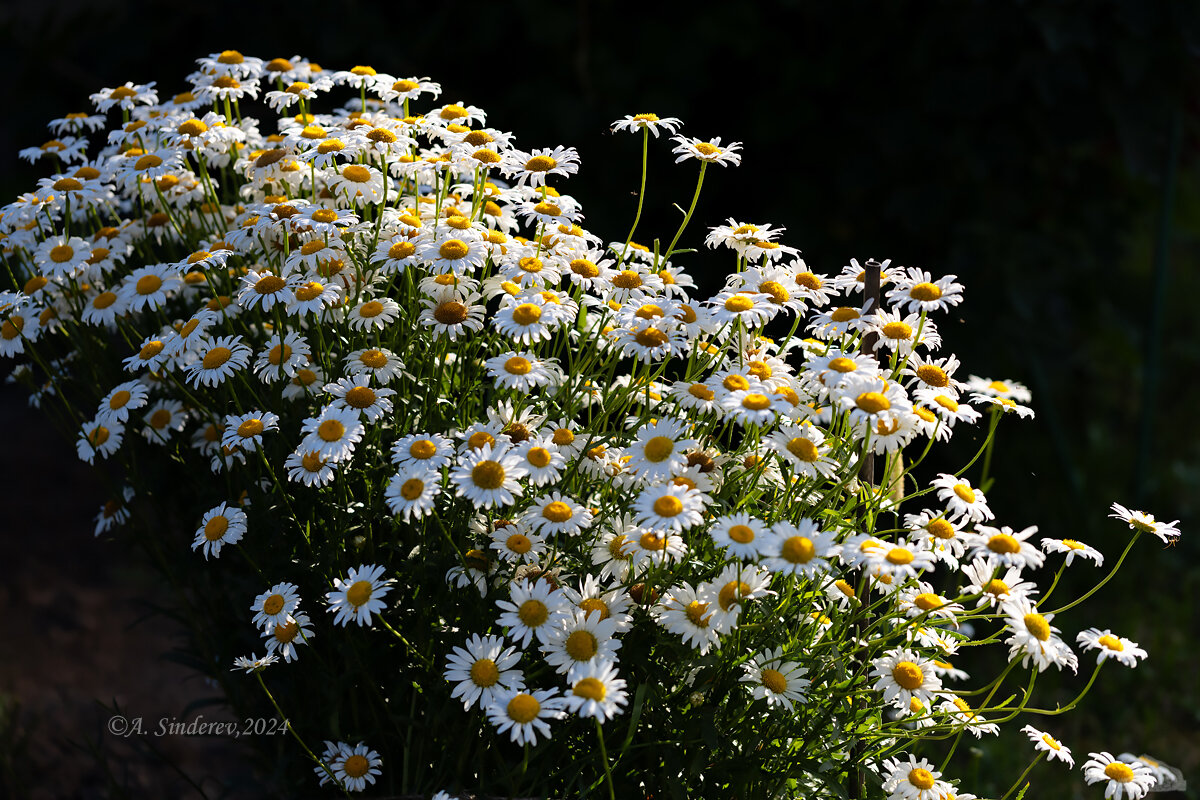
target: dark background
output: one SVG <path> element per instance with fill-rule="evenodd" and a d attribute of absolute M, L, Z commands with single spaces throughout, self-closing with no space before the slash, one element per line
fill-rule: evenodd
<path fill-rule="evenodd" d="M 489 125 L 516 133 L 519 147 L 574 145 L 583 159 L 580 173 L 563 186 L 583 202 L 587 226 L 610 240 L 624 237 L 634 211 L 640 141 L 607 132 L 613 119 L 646 111 L 683 118 L 687 135 L 744 142 L 742 167 L 710 170 L 689 239 L 697 247 L 706 228 L 729 218 L 788 227 L 783 242 L 800 248 L 813 270 L 833 275 L 852 258 L 874 257 L 960 276 L 967 302 L 939 322 L 947 350 L 959 354 L 964 372 L 1021 381 L 1033 389 L 1037 420 L 1002 424 L 990 502 L 1001 523 L 1091 542 L 1115 561 L 1128 538 L 1125 527 L 1105 517 L 1114 500 L 1182 523 L 1179 546 L 1162 552 L 1155 540 L 1140 542 L 1117 579 L 1065 623 L 1069 634 L 1093 623 L 1138 640 L 1152 657 L 1134 672 L 1108 667 L 1084 710 L 1045 722 L 1085 761 L 1087 750 L 1146 750 L 1184 767 L 1200 782 L 1200 688 L 1196 680 L 1197 512 L 1200 446 L 1195 417 L 1200 343 L 1195 316 L 1200 227 L 1198 148 L 1200 3 L 1147 0 L 1072 2 L 876 2 L 636 5 L 577 2 L 406 4 L 301 0 L 269 6 L 60 0 L 0 6 L 0 51 L 6 54 L 0 198 L 28 191 L 43 172 L 17 160 L 16 150 L 46 141 L 45 121 L 88 108 L 87 95 L 102 87 L 156 80 L 161 98 L 182 90 L 194 58 L 230 47 L 265 59 L 300 54 L 334 70 L 364 63 L 397 76 L 427 75 L 444 85 L 440 102 L 462 101 L 485 108 Z M 41 532 L 0 562 L 5 609 L 20 619 L 33 603 L 19 586 L 47 560 L 85 559 L 89 575 L 124 553 L 92 542 L 89 519 L 102 498 L 97 484 L 62 463 L 75 457 L 68 443 L 51 437 L 13 388 L 3 388 L 5 427 L 33 429 L 26 457 L 0 460 L 0 478 L 15 500 L 54 475 L 57 502 L 76 500 L 80 511 L 47 528 L 42 503 L 2 524 L 6 540 Z M 638 238 L 669 237 L 695 182 L 695 164 L 673 165 L 666 140 L 651 141 L 649 200 Z M 67 730 L 76 722 L 17 687 L 36 665 L 9 662 L 0 673 L 0 692 L 42 712 L 42 730 Z M 710 287 L 730 264 L 707 250 L 679 261 Z M 1025 748 L 1006 738 L 1016 755 L 987 741 L 988 756 L 1021 770 Z M 941 467 L 953 470 L 969 457 L 974 443 L 960 436 Z M 66 644 L 46 654 L 51 663 L 76 656 Z M 1081 564 L 1067 580 L 1103 574 Z M 1033 775 L 1041 783 L 1060 772 L 1043 767 Z M 137 616 L 124 604 L 111 613 Z"/>

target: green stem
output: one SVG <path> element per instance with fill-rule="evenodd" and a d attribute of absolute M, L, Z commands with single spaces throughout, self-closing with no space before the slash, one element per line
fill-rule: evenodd
<path fill-rule="evenodd" d="M 663 257 L 663 263 L 667 262 L 674 251 L 675 246 L 688 225 L 695 210 L 701 190 L 708 161 L 701 161 L 701 166 L 696 187 L 692 201 L 688 211 L 686 212 L 685 217 L 665 253 Z"/>
<path fill-rule="evenodd" d="M 1109 574 L 1094 587 L 1086 593 L 1077 599 L 1049 613 L 1055 615 L 1074 607 L 1088 598 L 1106 584 L 1116 573 L 1120 568 L 1124 560 L 1141 534 L 1141 530 L 1136 530 L 1134 535 Z"/>
<path fill-rule="evenodd" d="M 606 779 L 606 783 L 610 800 L 615 800 L 615 791 L 612 778 L 607 751 L 604 738 L 600 718 L 595 718 L 596 729 L 600 747 L 602 764 L 604 768 Z"/>
<path fill-rule="evenodd" d="M 624 263 L 629 247 L 639 223 L 642 212 L 647 179 L 648 147 L 649 132 L 648 128 L 643 128 L 643 142 L 642 163 L 641 180 L 638 198 L 638 204 L 635 219 L 626 240 L 619 263 Z"/>

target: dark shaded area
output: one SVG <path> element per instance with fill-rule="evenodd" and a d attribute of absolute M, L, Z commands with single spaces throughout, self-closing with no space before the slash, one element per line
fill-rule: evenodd
<path fill-rule="evenodd" d="M 232 47 L 267 58 L 300 53 L 335 69 L 366 63 L 396 75 L 428 75 L 444 85 L 443 99 L 482 105 L 495 127 L 516 132 L 521 146 L 575 145 L 584 165 L 568 187 L 583 203 L 589 227 L 615 240 L 629 228 L 637 186 L 637 138 L 607 134 L 607 124 L 623 115 L 648 111 L 684 118 L 688 135 L 743 141 L 743 167 L 710 171 L 690 240 L 726 218 L 783 226 L 817 272 L 835 273 L 851 258 L 876 257 L 961 277 L 968 301 L 940 324 L 946 348 L 958 354 L 966 372 L 1020 380 L 1034 391 L 1037 421 L 1002 425 L 991 502 L 1003 523 L 1089 541 L 1115 560 L 1126 540 L 1123 526 L 1104 518 L 1113 500 L 1183 522 L 1180 546 L 1160 554 L 1154 541 L 1140 543 L 1121 574 L 1069 627 L 1080 627 L 1084 616 L 1140 641 L 1152 658 L 1130 675 L 1107 667 L 1084 712 L 1068 716 L 1076 756 L 1090 749 L 1146 749 L 1200 776 L 1200 691 L 1194 679 L 1196 571 L 1200 449 L 1190 402 L 1200 357 L 1191 300 L 1200 288 L 1200 182 L 1196 167 L 1200 5 L 1168 1 L 805 3 L 682 6 L 660 23 L 595 2 L 419 7 L 298 0 L 251 21 L 246 8 L 62 0 L 0 7 L 0 41 L 12 72 L 4 88 L 9 112 L 0 131 L 0 189 L 6 198 L 29 189 L 42 172 L 16 160 L 17 149 L 45 141 L 45 121 L 87 107 L 88 93 L 124 82 L 158 80 L 161 94 L 180 90 L 196 56 Z M 649 198 L 641 230 L 669 236 L 677 216 L 670 203 L 687 204 L 695 174 L 692 165 L 672 166 L 667 142 L 652 143 Z M 16 494 L 51 474 L 67 497 L 95 495 L 94 485 L 61 465 L 71 448 L 37 446 L 31 438 L 32 460 L 5 459 L 3 481 Z M 85 514 L 60 518 L 46 534 L 67 542 L 89 540 L 91 498 Z M 697 277 L 715 281 L 729 264 L 707 252 L 680 259 Z M 0 562 L 6 581 L 31 579 L 30 565 L 46 554 L 27 550 Z M 56 551 L 67 561 L 121 557 L 114 547 Z M 9 406 L 3 418 L 32 428 L 40 418 Z M 964 464 L 972 442 L 958 441 L 944 468 Z M 26 524 L 8 523 L 5 538 L 25 535 Z"/>

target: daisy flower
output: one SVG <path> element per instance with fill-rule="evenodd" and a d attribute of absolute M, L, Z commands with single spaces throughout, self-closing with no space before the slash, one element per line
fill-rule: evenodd
<path fill-rule="evenodd" d="M 342 743 L 340 755 L 329 764 L 337 778 L 348 792 L 362 792 L 368 783 L 374 785 L 376 776 L 381 774 L 380 766 L 382 762 L 379 754 L 361 742 L 353 748 Z"/>
<path fill-rule="evenodd" d="M 1097 566 L 1103 565 L 1104 556 L 1095 548 L 1073 539 L 1064 539 L 1042 538 L 1041 543 L 1042 549 L 1048 553 L 1066 553 L 1065 565 L 1070 565 L 1076 556 L 1091 560 Z"/>
<path fill-rule="evenodd" d="M 263 432 L 278 430 L 279 416 L 273 413 L 253 410 L 243 414 L 226 416 L 224 423 L 224 428 L 221 442 L 224 447 L 238 447 L 248 450 L 261 447 Z"/>
<path fill-rule="evenodd" d="M 361 565 L 356 568 L 351 568 L 346 579 L 334 578 L 335 590 L 326 594 L 328 604 L 328 611 L 335 613 L 335 624 L 344 626 L 353 621 L 361 626 L 370 624 L 372 615 L 383 611 L 387 607 L 382 597 L 391 591 L 392 579 L 382 579 L 385 567 L 377 565 Z"/>
<path fill-rule="evenodd" d="M 1075 672 L 1078 661 L 1076 656 L 1058 636 L 1059 630 L 1050 624 L 1055 614 L 1040 614 L 1028 599 L 1018 598 L 1003 604 L 1002 609 L 1007 616 L 1007 623 L 1012 635 L 1006 642 L 1010 647 L 1009 660 L 1021 654 L 1023 667 L 1032 659 L 1040 672 L 1052 664 L 1060 669 L 1067 665 Z"/>
<path fill-rule="evenodd" d="M 686 583 L 669 589 L 662 601 L 654 605 L 651 612 L 656 622 L 671 633 L 682 637 L 682 641 L 703 655 L 719 640 L 719 631 L 715 622 L 716 602 L 717 598 L 706 592 L 698 593 L 696 589 Z"/>
<path fill-rule="evenodd" d="M 420 323 L 431 330 L 436 337 L 445 336 L 456 342 L 459 336 L 468 336 L 472 333 L 482 330 L 485 308 L 475 302 L 480 299 L 478 294 L 470 294 L 460 300 L 452 298 L 436 302 L 429 298 L 422 298 L 421 302 L 424 308 L 419 318 Z"/>
<path fill-rule="evenodd" d="M 234 659 L 234 669 L 242 669 L 248 674 L 252 674 L 264 670 L 266 667 L 278 662 L 279 657 L 268 651 L 262 658 L 257 658 L 252 654 L 249 656 L 240 656 Z"/>
<path fill-rule="evenodd" d="M 1039 730 L 1030 725 L 1026 725 L 1021 729 L 1035 746 L 1035 750 L 1047 753 L 1047 761 L 1057 759 L 1067 763 L 1069 767 L 1074 768 L 1074 759 L 1069 748 L 1064 745 L 1049 734 Z"/>
<path fill-rule="evenodd" d="M 928 312 L 941 311 L 957 305 L 962 301 L 963 285 L 954 282 L 956 275 L 947 275 L 935 281 L 930 273 L 920 269 L 908 268 L 902 273 L 892 272 L 894 286 L 887 294 L 887 300 L 899 310 L 907 309 L 911 312 Z"/>
<path fill-rule="evenodd" d="M 679 533 L 688 528 L 701 524 L 705 501 L 701 492 L 672 483 L 647 488 L 640 493 L 632 508 L 635 524 L 656 531 Z"/>
<path fill-rule="evenodd" d="M 968 377 L 967 386 L 968 390 L 985 396 L 1003 399 L 1022 404 L 1028 404 L 1032 399 L 1032 395 L 1028 388 L 1021 383 L 1011 380 L 992 380 L 972 375 Z"/>
<path fill-rule="evenodd" d="M 1118 503 L 1113 503 L 1111 508 L 1115 513 L 1108 516 L 1119 519 L 1128 523 L 1131 529 L 1157 536 L 1164 544 L 1171 545 L 1181 534 L 1177 527 L 1178 520 L 1168 523 L 1156 521 L 1154 516 L 1141 511 L 1131 510 Z"/>
<path fill-rule="evenodd" d="M 1115 758 L 1111 753 L 1101 751 L 1089 753 L 1090 758 L 1082 767 L 1086 783 L 1090 785 L 1099 782 L 1105 782 L 1105 798 L 1120 800 L 1126 797 L 1136 800 L 1146 795 L 1157 782 L 1150 767 L 1140 762 L 1128 763 Z"/>
<path fill-rule="evenodd" d="M 547 303 L 539 293 L 523 295 L 520 302 L 511 302 L 502 306 L 492 318 L 492 327 L 502 335 L 528 346 L 541 341 L 549 341 L 553 336 L 553 331 L 559 327 L 561 321 L 555 307 Z"/>
<path fill-rule="evenodd" d="M 496 727 L 498 733 L 509 732 L 512 741 L 517 744 L 536 744 L 539 734 L 547 738 L 552 738 L 547 720 L 564 718 L 566 701 L 558 693 L 558 689 L 538 690 L 528 692 L 509 689 L 497 690 L 492 703 L 486 709 L 489 722 Z"/>
<path fill-rule="evenodd" d="M 942 512 L 925 509 L 918 514 L 904 514 L 904 524 L 911 532 L 924 534 L 926 538 L 924 544 L 931 549 L 937 558 L 954 568 L 958 567 L 960 558 L 964 555 L 966 547 L 965 539 L 961 535 L 959 524 L 947 520 Z"/>
<path fill-rule="evenodd" d="M 536 498 L 531 506 L 525 513 L 523 519 L 532 529 L 545 535 L 564 534 L 572 536 L 577 535 L 584 529 L 591 525 L 593 517 L 591 511 L 570 498 L 556 491 L 547 496 Z"/>
<path fill-rule="evenodd" d="M 96 454 L 106 458 L 119 449 L 123 440 L 124 426 L 112 421 L 107 425 L 102 424 L 100 420 L 93 420 L 82 425 L 79 438 L 76 443 L 76 447 L 79 458 L 89 464 L 93 463 Z"/>
<path fill-rule="evenodd" d="M 828 478 L 838 469 L 838 463 L 828 455 L 833 448 L 826 444 L 824 435 L 814 426 L 810 424 L 795 425 L 783 424 L 766 438 L 767 444 L 783 457 L 784 461 L 790 466 L 795 474 L 808 478 Z"/>
<path fill-rule="evenodd" d="M 544 552 L 545 537 L 524 524 L 511 523 L 502 526 L 499 520 L 491 534 L 492 541 L 489 548 L 496 550 L 501 560 L 511 563 L 538 563 Z"/>
<path fill-rule="evenodd" d="M 172 264 L 159 264 L 140 267 L 132 271 L 122 282 L 118 295 L 126 308 L 133 311 L 156 310 L 166 303 L 171 293 L 183 281 Z"/>
<path fill-rule="evenodd" d="M 373 299 L 362 302 L 350 309 L 347 313 L 347 319 L 349 324 L 353 329 L 363 331 L 384 329 L 398 318 L 400 313 L 400 305 L 390 298 L 384 297 L 380 299 Z"/>
<path fill-rule="evenodd" d="M 472 634 L 462 647 L 454 647 L 446 659 L 445 680 L 455 685 L 450 696 L 463 701 L 464 709 L 468 709 L 477 702 L 482 709 L 487 709 L 495 700 L 498 693 L 506 690 L 517 691 L 523 690 L 525 686 L 523 673 L 517 668 L 521 652 L 512 646 L 505 648 L 503 637 L 493 635 L 483 636 Z"/>
<path fill-rule="evenodd" d="M 770 544 L 766 546 L 761 563 L 764 568 L 776 573 L 814 578 L 829 570 L 829 559 L 837 553 L 833 533 L 820 530 L 816 521 L 803 517 L 794 524 L 782 519 L 770 528 Z"/>
<path fill-rule="evenodd" d="M 884 701 L 900 708 L 907 708 L 914 696 L 927 706 L 932 706 L 936 694 L 942 690 L 942 684 L 931 661 L 922 657 L 913 650 L 896 649 L 875 660 L 870 677 L 878 679 L 872 688 L 883 692 Z"/>
<path fill-rule="evenodd" d="M 391 382 L 404 368 L 403 361 L 390 350 L 379 348 L 366 348 L 351 352 L 344 359 L 344 363 L 348 372 L 353 375 L 368 373 L 374 376 L 378 382 L 385 385 Z"/>
<path fill-rule="evenodd" d="M 634 115 L 627 115 L 623 118 L 612 123 L 609 129 L 613 132 L 620 131 L 634 133 L 641 131 L 647 131 L 658 138 L 660 128 L 664 129 L 673 134 L 683 123 L 679 118 L 671 117 L 660 117 L 653 113 L 641 113 Z"/>
<path fill-rule="evenodd" d="M 749 330 L 764 326 L 779 313 L 779 307 L 773 303 L 770 295 L 746 291 L 722 291 L 707 302 L 711 307 L 709 317 L 722 326 L 740 322 Z"/>
<path fill-rule="evenodd" d="M 540 643 L 545 643 L 566 616 L 570 615 L 570 604 L 564 595 L 544 580 L 521 580 L 510 584 L 510 600 L 497 599 L 497 605 L 503 612 L 497 620 L 496 625 L 509 628 L 508 635 L 523 648 L 527 647 L 535 634 Z"/>
<path fill-rule="evenodd" d="M 314 486 L 322 486 L 333 480 L 334 470 L 332 462 L 315 451 L 300 449 L 289 454 L 284 465 L 288 472 L 288 480 L 295 482 L 300 482 L 309 487 Z"/>
<path fill-rule="evenodd" d="M 999 733 L 999 728 L 997 724 L 988 722 L 986 718 L 976 712 L 965 700 L 957 696 L 951 696 L 937 706 L 938 710 L 946 713 L 956 721 L 966 731 L 979 738 L 984 734 L 995 735 Z"/>
<path fill-rule="evenodd" d="M 634 442 L 625 449 L 625 455 L 630 456 L 626 466 L 644 480 L 651 481 L 663 480 L 684 470 L 688 465 L 686 451 L 699 447 L 699 441 L 687 437 L 688 425 L 680 419 L 665 417 L 641 426 L 636 433 Z"/>
<path fill-rule="evenodd" d="M 507 176 L 516 177 L 518 186 L 528 185 L 533 187 L 544 186 L 549 175 L 559 175 L 567 177 L 578 172 L 580 162 L 577 151 L 572 147 L 567 148 L 557 146 L 553 148 L 544 148 L 528 152 L 512 149 L 505 154 L 501 169 Z"/>
<path fill-rule="evenodd" d="M 252 623 L 264 631 L 271 631 L 276 625 L 285 624 L 297 609 L 301 599 L 296 585 L 284 582 L 275 585 L 266 591 L 257 596 L 250 610 L 256 612 Z"/>
<path fill-rule="evenodd" d="M 717 607 L 715 623 L 719 630 L 730 630 L 736 627 L 738 618 L 749 601 L 774 593 L 768 589 L 773 575 L 767 570 L 754 565 L 740 566 L 736 564 L 727 564 L 713 580 L 701 585 L 700 593 L 705 595 L 714 594 L 717 598 Z"/>
<path fill-rule="evenodd" d="M 396 466 L 421 465 L 432 471 L 440 470 L 450 462 L 454 455 L 454 446 L 451 440 L 439 434 L 416 433 L 405 436 L 395 442 L 391 449 L 391 460 Z"/>
<path fill-rule="evenodd" d="M 671 138 L 678 145 L 671 151 L 678 156 L 676 163 L 693 158 L 706 162 L 714 162 L 724 166 L 731 164 L 735 166 L 740 165 L 741 157 L 737 152 L 741 147 L 741 142 L 732 142 L 724 146 L 720 144 L 720 137 L 708 141 L 677 135 Z"/>
<path fill-rule="evenodd" d="M 223 502 L 207 512 L 202 517 L 192 545 L 192 549 L 202 548 L 206 561 L 209 556 L 218 557 L 221 549 L 225 544 L 234 544 L 240 541 L 246 529 L 246 514 L 240 509 Z"/>
<path fill-rule="evenodd" d="M 950 518 L 965 518 L 975 522 L 994 519 L 994 515 L 988 506 L 986 498 L 981 490 L 972 487 L 969 481 L 964 478 L 957 478 L 953 475 L 942 473 L 930 485 L 938 489 L 937 495 L 939 499 L 947 503 Z"/>
<path fill-rule="evenodd" d="M 619 586 L 605 590 L 595 575 L 589 574 L 584 578 L 579 591 L 565 584 L 560 588 L 569 602 L 587 616 L 596 616 L 602 620 L 613 619 L 616 623 L 616 631 L 626 631 L 632 625 L 632 615 L 628 612 L 630 601 L 628 594 Z"/>
<path fill-rule="evenodd" d="M 338 409 L 331 406 L 323 409 L 317 417 L 304 419 L 301 432 L 305 437 L 298 448 L 308 452 L 315 452 L 321 457 L 337 463 L 349 459 L 352 455 L 356 443 L 362 439 L 365 429 L 357 411 L 347 408 Z"/>
<path fill-rule="evenodd" d="M 1076 640 L 1085 650 L 1097 650 L 1097 663 L 1102 663 L 1106 658 L 1111 657 L 1130 668 L 1136 667 L 1139 659 L 1147 658 L 1147 652 L 1141 648 L 1134 642 L 1124 637 L 1116 636 L 1109 629 L 1102 630 L 1095 628 L 1090 628 L 1078 633 Z"/>
<path fill-rule="evenodd" d="M 52 236 L 44 240 L 33 253 L 33 259 L 44 277 L 52 280 L 71 277 L 79 274 L 85 269 L 92 254 L 92 249 L 85 240 L 79 237 Z"/>
<path fill-rule="evenodd" d="M 541 648 L 547 664 L 556 667 L 557 671 L 564 674 L 576 666 L 606 662 L 615 662 L 622 642 L 614 636 L 617 630 L 617 619 L 602 619 L 598 614 L 588 614 L 576 608 L 570 615 L 563 615 L 559 624 L 553 628 L 542 642 Z"/>
<path fill-rule="evenodd" d="M 539 359 L 531 352 L 526 351 L 520 352 L 510 351 L 484 361 L 489 375 L 493 378 L 497 387 L 504 389 L 513 389 L 527 394 L 533 391 L 535 387 L 553 387 L 562 380 L 553 361 Z"/>
<path fill-rule="evenodd" d="M 768 706 L 780 705 L 789 710 L 793 710 L 793 703 L 807 703 L 805 691 L 812 682 L 804 677 L 809 671 L 795 662 L 782 660 L 782 648 L 776 648 L 772 651 L 764 651 L 742 666 L 745 674 L 738 680 L 753 684 L 753 695 L 755 699 L 766 699 Z"/>
<path fill-rule="evenodd" d="M 1029 568 L 1038 568 L 1044 563 L 1045 554 L 1031 543 L 1028 539 L 1037 532 L 1037 526 L 1031 526 L 1019 532 L 1007 526 L 998 529 L 993 527 L 980 525 L 970 539 L 973 544 L 968 556 L 973 560 L 984 558 L 993 566 L 1014 566 L 1022 570 Z"/>
<path fill-rule="evenodd" d="M 238 370 L 244 369 L 248 364 L 253 351 L 243 343 L 240 336 L 223 336 L 212 340 L 202 339 L 197 348 L 197 360 L 191 363 L 185 368 L 189 381 L 194 388 L 198 388 L 202 385 L 213 387 L 221 384 Z"/>
<path fill-rule="evenodd" d="M 406 522 L 424 517 L 432 513 L 435 499 L 441 490 L 441 474 L 423 464 L 411 462 L 402 466 L 398 472 L 391 478 L 385 491 L 385 501 L 392 514 L 403 516 Z"/>
<path fill-rule="evenodd" d="M 1009 567 L 1001 578 L 997 574 L 998 568 L 986 559 L 980 559 L 962 567 L 962 572 L 970 581 L 960 589 L 966 595 L 980 595 L 975 607 L 986 605 L 993 607 L 1022 598 L 1032 600 L 1040 591 L 1033 582 L 1023 580 L 1020 567 Z"/>
<path fill-rule="evenodd" d="M 336 409 L 347 409 L 361 414 L 369 424 L 377 421 L 393 411 L 392 401 L 388 398 L 396 394 L 392 389 L 369 387 L 370 375 L 360 374 L 355 376 L 344 378 L 324 386 L 324 391 L 337 398 L 328 407 Z"/>
<path fill-rule="evenodd" d="M 886 759 L 883 763 L 883 768 L 889 772 L 883 782 L 883 790 L 889 792 L 888 800 L 949 800 L 954 796 L 954 788 L 947 782 L 940 780 L 941 773 L 933 769 L 933 765 L 924 758 L 918 760 L 910 754 L 904 762 L 897 758 Z"/>
<path fill-rule="evenodd" d="M 117 423 L 122 424 L 128 421 L 130 412 L 146 405 L 148 397 L 148 389 L 137 381 L 128 381 L 119 384 L 106 394 L 99 404 L 96 419 L 106 424 Z"/>
<path fill-rule="evenodd" d="M 300 316 L 308 314 L 320 314 L 324 309 L 334 306 L 341 298 L 341 288 L 333 283 L 325 283 L 310 276 L 310 279 L 293 287 L 291 300 L 287 302 L 286 313 L 290 316 Z"/>
<path fill-rule="evenodd" d="M 718 517 L 708 532 L 714 543 L 723 548 L 729 557 L 744 560 L 755 560 L 775 549 L 777 545 L 766 524 L 743 511 L 732 514 Z"/>
<path fill-rule="evenodd" d="M 305 643 L 316 634 L 311 626 L 310 618 L 304 612 L 299 612 L 285 624 L 277 625 L 269 632 L 264 632 L 264 636 L 268 655 L 281 654 L 286 664 L 298 659 L 297 646 Z"/>
<path fill-rule="evenodd" d="M 522 465 L 520 456 L 507 445 L 484 444 L 481 448 L 467 452 L 461 462 L 451 471 L 450 480 L 455 484 L 457 496 L 468 498 L 477 508 L 484 509 L 512 505 L 524 491 L 517 481 L 526 476 L 527 471 Z"/>
<path fill-rule="evenodd" d="M 243 276 L 237 299 L 240 306 L 247 309 L 258 307 L 267 312 L 278 303 L 289 306 L 296 301 L 295 289 L 300 279 L 295 275 L 282 277 L 266 272 L 260 273 L 252 269 Z"/>
<path fill-rule="evenodd" d="M 616 716 L 628 702 L 625 679 L 619 678 L 615 664 L 604 661 L 593 661 L 571 667 L 567 678 L 570 689 L 564 698 L 567 710 L 581 717 L 591 717 L 603 722 Z"/>
<path fill-rule="evenodd" d="M 725 416 L 743 426 L 770 426 L 786 411 L 786 404 L 781 397 L 770 392 L 764 384 L 756 384 L 747 389 L 739 389 L 731 392 L 721 400 L 720 406 Z"/>

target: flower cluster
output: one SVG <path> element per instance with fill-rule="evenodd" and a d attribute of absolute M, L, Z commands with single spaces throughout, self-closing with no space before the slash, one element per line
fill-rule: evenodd
<path fill-rule="evenodd" d="M 261 588 L 244 618 L 219 623 L 257 632 L 268 654 L 235 662 L 263 682 L 283 668 L 320 687 L 345 671 L 382 696 L 376 712 L 412 726 L 416 707 L 446 697 L 465 708 L 422 732 L 446 752 L 366 728 L 382 751 L 329 741 L 315 768 L 320 781 L 354 792 L 385 778 L 384 763 L 454 761 L 465 792 L 491 768 L 453 753 L 463 738 L 551 748 L 600 736 L 600 780 L 646 789 L 661 780 L 723 781 L 719 756 L 668 771 L 639 745 L 704 722 L 736 757 L 752 759 L 796 796 L 835 796 L 832 785 L 869 776 L 892 798 L 972 798 L 920 757 L 927 733 L 991 735 L 1016 709 L 994 700 L 1004 675 L 974 709 L 954 685 L 970 679 L 950 661 L 965 643 L 1003 642 L 1008 668 L 1076 670 L 1079 659 L 1058 626 L 1035 574 L 1050 559 L 1104 563 L 1100 551 L 1074 539 L 1035 538 L 1037 527 L 1000 525 L 986 495 L 991 477 L 919 472 L 935 443 L 973 436 L 988 455 L 1004 416 L 1033 417 L 1025 386 L 962 374 L 960 361 L 944 349 L 937 317 L 964 300 L 956 277 L 857 259 L 830 275 L 808 265 L 778 226 L 729 221 L 711 228 L 704 241 L 732 270 L 722 284 L 703 288 L 682 268 L 676 247 L 694 217 L 695 201 L 665 249 L 609 239 L 583 228 L 582 203 L 555 185 L 581 168 L 573 147 L 521 148 L 472 104 L 433 104 L 441 88 L 427 78 L 389 76 L 365 66 L 330 72 L 300 58 L 265 61 L 228 51 L 200 59 L 187 91 L 163 101 L 152 84 L 108 88 L 91 96 L 98 115 L 72 114 L 51 124 L 58 139 L 20 153 L 55 172 L 0 212 L 4 260 L 15 289 L 0 293 L 0 354 L 31 359 L 14 370 L 39 403 L 57 396 L 75 423 L 79 458 L 142 464 L 127 480 L 154 490 L 153 459 L 187 465 L 198 497 L 190 568 L 234 586 L 245 565 L 225 553 L 240 550 Z M 699 161 L 698 196 L 707 165 L 739 166 L 740 144 L 675 135 L 677 162 Z M 1081 648 L 1131 667 L 1147 654 L 1129 639 L 1095 627 L 1077 634 Z M 1153 776 L 1100 753 L 1084 767 L 1138 798 Z M 641 113 L 612 125 L 646 140 L 683 123 Z M 1114 504 L 1133 529 L 1169 541 L 1179 530 Z M 97 533 L 126 521 L 135 490 L 101 510 Z M 546 793 L 562 792 L 575 767 L 545 757 Z M 1073 764 L 1069 751 L 1046 733 L 1027 728 L 1038 750 Z M 339 736 L 318 728 L 339 708 L 316 709 L 301 737 Z M 736 726 L 771 731 L 769 753 Z M 341 91 L 349 103 L 322 113 L 319 102 Z M 301 602 L 324 596 L 324 611 L 308 617 Z M 300 658 L 302 648 L 322 649 L 321 665 Z M 242 113 L 260 95 L 268 117 Z M 619 726 L 611 761 L 603 733 Z"/>

